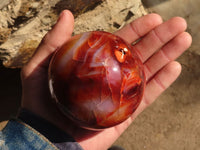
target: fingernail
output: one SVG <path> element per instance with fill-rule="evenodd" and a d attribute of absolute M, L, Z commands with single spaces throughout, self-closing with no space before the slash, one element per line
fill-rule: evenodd
<path fill-rule="evenodd" d="M 62 11 L 59 16 L 59 17 L 57 21 L 58 22 L 61 20 L 59 19 L 63 19 L 62 18 L 66 13 L 66 11 Z"/>

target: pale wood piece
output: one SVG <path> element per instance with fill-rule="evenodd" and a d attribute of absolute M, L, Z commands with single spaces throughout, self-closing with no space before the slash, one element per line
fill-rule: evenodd
<path fill-rule="evenodd" d="M 57 19 L 60 12 L 65 9 L 70 9 L 73 13 L 75 17 L 75 25 L 74 34 L 94 30 L 102 30 L 112 32 L 116 30 L 132 20 L 146 14 L 146 10 L 142 7 L 141 0 L 119 0 L 115 1 L 111 0 L 39 0 L 12 0 L 4 9 L 0 10 L 0 58 L 3 62 L 4 66 L 12 68 L 19 68 L 26 64 L 33 54 L 35 50 L 39 44 L 42 38 L 51 28 L 55 23 Z"/>

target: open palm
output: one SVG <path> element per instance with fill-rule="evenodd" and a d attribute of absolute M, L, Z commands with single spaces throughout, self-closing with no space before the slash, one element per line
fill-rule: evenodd
<path fill-rule="evenodd" d="M 74 24 L 73 15 L 68 11 L 66 10 L 62 12 L 58 21 L 51 31 L 49 31 L 42 41 L 34 55 L 27 65 L 23 67 L 21 75 L 22 75 L 22 83 L 23 89 L 22 106 L 49 121 L 66 132 L 74 137 L 85 150 L 106 150 L 125 130 L 140 113 L 148 106 L 168 87 L 174 82 L 181 72 L 181 65 L 174 60 L 184 52 L 191 44 L 191 36 L 185 31 L 187 26 L 185 20 L 179 17 L 173 18 L 163 23 L 161 17 L 156 14 L 150 14 L 142 17 L 134 21 L 118 31 L 114 33 L 121 37 L 129 43 L 131 44 L 140 39 L 137 43 L 133 45 L 133 50 L 137 52 L 143 63 L 147 83 L 143 99 L 142 99 L 141 103 L 136 111 L 129 119 L 117 126 L 104 130 L 100 132 L 90 131 L 80 128 L 75 125 L 69 120 L 64 117 L 52 102 L 48 87 L 48 67 L 50 59 L 54 51 L 67 41 L 70 39 Z"/>

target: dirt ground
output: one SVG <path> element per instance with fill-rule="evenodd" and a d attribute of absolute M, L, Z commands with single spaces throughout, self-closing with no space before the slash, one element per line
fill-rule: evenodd
<path fill-rule="evenodd" d="M 182 64 L 182 74 L 174 84 L 169 88 L 148 108 L 143 112 L 114 144 L 122 146 L 127 150 L 200 150 L 200 74 L 200 51 L 199 47 L 200 35 L 200 0 L 142 0 L 145 7 L 150 11 L 158 13 L 166 20 L 174 16 L 182 16 L 188 21 L 188 31 L 193 35 L 193 43 L 190 49 L 177 60 Z M 21 92 L 19 70 L 7 69 L 0 67 L 0 95 L 1 99 L 0 104 L 0 121 L 8 119 L 11 114 L 15 115 L 20 104 Z M 108 30 L 114 31 L 113 22 L 117 23 L 120 27 L 124 23 L 117 19 L 113 20 L 116 16 L 104 20 L 107 24 Z M 76 32 L 82 32 L 81 27 L 84 27 L 88 30 L 93 30 L 92 26 L 87 27 L 88 22 L 85 18 L 85 26 L 83 26 L 77 22 L 76 26 Z M 118 0 L 108 3 L 117 9 Z M 92 21 L 98 23 L 98 18 L 102 20 L 102 15 L 96 14 L 96 19 Z M 98 24 L 94 27 L 98 29 L 102 27 Z M 99 9 L 105 9 L 102 4 Z M 112 29 L 108 28 L 112 27 Z"/>

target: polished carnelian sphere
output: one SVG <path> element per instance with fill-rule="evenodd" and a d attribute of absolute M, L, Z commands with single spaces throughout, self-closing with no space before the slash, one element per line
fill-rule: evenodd
<path fill-rule="evenodd" d="M 116 125 L 126 120 L 137 108 L 141 101 L 143 95 L 145 83 L 143 68 L 142 64 L 137 55 L 126 42 L 119 37 L 110 33 L 99 31 L 93 31 L 74 36 L 59 49 L 55 53 L 51 60 L 49 68 L 49 85 L 52 96 L 61 112 L 81 127 L 94 130 L 108 128 Z"/>

